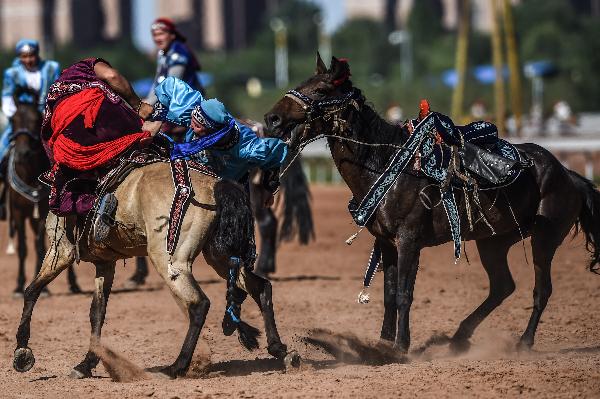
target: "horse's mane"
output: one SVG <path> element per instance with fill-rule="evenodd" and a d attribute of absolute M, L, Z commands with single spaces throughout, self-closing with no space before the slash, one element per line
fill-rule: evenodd
<path fill-rule="evenodd" d="M 358 117 L 353 126 L 352 136 L 356 139 L 368 143 L 393 143 L 401 145 L 406 139 L 401 126 L 391 124 L 381 117 L 370 103 L 364 103 L 359 112 L 357 113 Z M 386 165 L 392 154 L 396 152 L 396 148 L 383 146 L 375 147 L 361 145 L 351 147 L 357 148 L 357 161 L 378 170 L 382 170 Z"/>

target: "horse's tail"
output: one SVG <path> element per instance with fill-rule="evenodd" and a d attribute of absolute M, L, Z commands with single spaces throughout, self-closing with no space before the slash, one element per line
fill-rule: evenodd
<path fill-rule="evenodd" d="M 291 241 L 297 233 L 300 244 L 306 245 L 310 240 L 315 238 L 313 221 L 310 204 L 310 193 L 307 180 L 302 169 L 303 168 L 299 157 L 289 167 L 286 174 L 281 180 L 282 190 L 284 192 L 283 215 L 283 219 L 279 234 L 280 239 L 284 241 Z"/>
<path fill-rule="evenodd" d="M 242 186 L 232 181 L 223 180 L 216 183 L 214 190 L 214 196 L 216 204 L 216 226 L 213 237 L 214 249 L 217 253 L 230 257 L 234 256 L 240 258 L 246 267 L 250 267 L 253 265 L 256 255 L 254 236 L 254 229 L 253 218 L 248 195 Z"/>
<path fill-rule="evenodd" d="M 590 259 L 589 270 L 600 275 L 600 193 L 592 182 L 584 177 L 573 171 L 569 170 L 571 179 L 582 196 L 582 205 L 579 216 L 575 225 L 577 233 L 581 229 L 585 235 L 586 243 L 586 249 L 592 254 Z"/>

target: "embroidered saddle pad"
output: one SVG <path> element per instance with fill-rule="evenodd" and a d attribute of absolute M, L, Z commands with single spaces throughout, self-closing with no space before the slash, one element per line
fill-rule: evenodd
<path fill-rule="evenodd" d="M 466 143 L 472 144 L 478 147 L 483 151 L 491 153 L 507 159 L 507 160 L 520 162 L 525 160 L 514 145 L 505 140 L 497 138 L 495 130 L 495 126 L 487 122 L 476 122 L 469 125 L 458 127 Z M 447 177 L 449 167 L 451 159 L 451 151 L 450 147 L 436 143 L 436 139 L 430 136 L 425 138 L 419 150 L 421 158 L 420 171 L 437 182 L 442 183 Z M 475 173 L 470 174 L 477 181 L 480 190 L 493 189 L 508 186 L 518 178 L 523 168 L 516 168 L 511 170 L 499 181 L 494 183 L 486 179 Z M 457 179 L 451 179 L 452 186 L 461 187 L 465 184 Z"/>

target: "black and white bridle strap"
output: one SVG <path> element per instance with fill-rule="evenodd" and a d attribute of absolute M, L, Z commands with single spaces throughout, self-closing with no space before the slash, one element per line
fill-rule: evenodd
<path fill-rule="evenodd" d="M 315 100 L 294 89 L 288 91 L 285 95 L 300 105 L 304 110 L 308 116 L 318 114 L 322 112 L 324 107 L 325 108 L 344 105 L 357 97 L 357 92 L 354 88 L 344 96 L 330 99 L 320 100 Z"/>

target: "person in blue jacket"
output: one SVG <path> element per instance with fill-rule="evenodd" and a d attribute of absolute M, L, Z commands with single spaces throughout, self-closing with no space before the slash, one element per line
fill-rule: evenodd
<path fill-rule="evenodd" d="M 154 89 L 158 101 L 155 105 L 155 112 L 153 118 L 188 127 L 184 143 L 172 143 L 172 158 L 192 158 L 208 165 L 221 177 L 242 182 L 247 175 L 250 169 L 257 167 L 264 170 L 271 170 L 279 168 L 287 157 L 288 147 L 282 140 L 275 138 L 261 138 L 250 128 L 240 123 L 228 112 L 223 104 L 218 99 L 205 99 L 200 92 L 193 89 L 180 79 L 168 77 Z"/>
<path fill-rule="evenodd" d="M 10 120 L 16 111 L 17 103 L 37 104 L 39 111 L 43 113 L 49 87 L 58 77 L 61 71 L 59 64 L 55 61 L 41 59 L 39 55 L 39 45 L 37 41 L 28 39 L 22 39 L 16 45 L 16 57 L 11 66 L 4 71 L 2 95 L 2 111 L 10 121 L 0 139 L 0 164 L 4 161 L 10 145 L 12 129 Z"/>
<path fill-rule="evenodd" d="M 287 157 L 288 147 L 284 142 L 275 138 L 259 138 L 251 128 L 238 122 L 218 99 L 204 99 L 202 94 L 180 79 L 173 77 L 166 77 L 154 90 L 157 101 L 154 105 L 154 113 L 149 120 L 158 120 L 182 127 L 186 130 L 183 143 L 176 142 L 169 134 L 159 133 L 172 143 L 171 158 L 193 159 L 207 165 L 220 177 L 237 181 L 246 185 L 249 170 L 257 167 L 266 171 L 267 179 L 263 179 L 263 187 L 271 192 L 264 205 L 269 207 L 273 202 L 273 192 L 278 186 L 278 170 Z M 138 258 L 136 272 L 129 280 L 129 286 L 134 287 L 144 284 L 147 273 L 147 267 L 143 258 Z"/>

